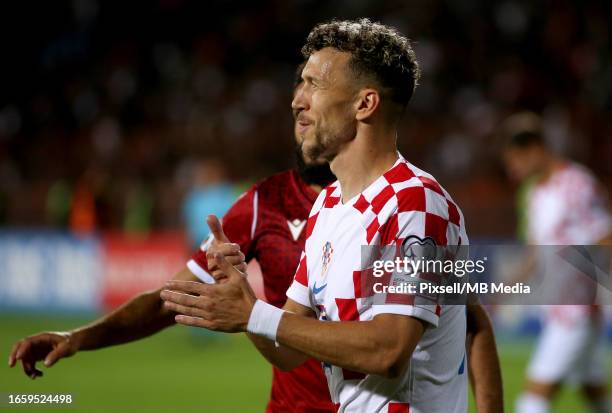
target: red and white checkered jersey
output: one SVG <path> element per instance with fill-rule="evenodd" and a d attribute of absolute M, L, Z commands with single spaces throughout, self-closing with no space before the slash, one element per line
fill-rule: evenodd
<path fill-rule="evenodd" d="M 536 185 L 528 192 L 528 234 L 530 243 L 536 245 L 592 245 L 612 232 L 612 220 L 606 208 L 606 200 L 593 174 L 584 167 L 574 163 L 567 163 L 563 168 L 553 173 L 551 177 L 545 182 Z"/>
<path fill-rule="evenodd" d="M 362 268 L 361 246 L 401 245 L 404 239 L 410 236 L 433 239 L 438 246 L 468 244 L 463 217 L 459 209 L 448 194 L 432 176 L 410 164 L 400 155 L 396 163 L 360 194 L 345 203 L 341 202 L 340 182 L 335 182 L 322 191 L 314 205 L 307 223 L 307 240 L 294 281 L 287 292 L 289 298 L 314 310 L 320 320 L 341 321 L 359 320 L 367 321 L 379 314 L 388 313 L 410 316 L 426 321 L 428 325 L 412 356 L 410 366 L 402 377 L 390 379 L 375 375 L 367 375 L 323 364 L 333 402 L 337 404 L 340 412 L 467 412 L 467 374 L 465 362 L 465 346 L 466 326 L 464 306 L 440 306 L 436 302 L 418 303 L 408 295 L 392 304 L 372 301 L 371 293 L 362 285 L 363 273 L 372 269 Z"/>
<path fill-rule="evenodd" d="M 612 220 L 606 207 L 606 197 L 600 188 L 596 179 L 591 172 L 579 164 L 568 162 L 560 169 L 554 172 L 546 181 L 533 186 L 528 193 L 528 236 L 530 244 L 537 245 L 591 245 L 606 237 L 612 230 Z M 542 264 L 555 278 L 555 283 L 559 288 L 558 296 L 567 302 L 576 302 L 576 297 L 595 295 L 592 285 L 580 282 L 582 276 L 572 268 L 557 260 L 547 260 L 546 256 L 550 251 L 540 249 L 540 258 L 547 264 Z M 599 307 L 586 305 L 552 305 L 546 307 L 545 315 L 549 319 L 571 324 L 579 322 L 586 317 L 598 317 L 600 312 Z M 563 288 L 566 285 L 573 285 L 572 289 Z M 558 292 L 551 290 L 553 295 Z"/>

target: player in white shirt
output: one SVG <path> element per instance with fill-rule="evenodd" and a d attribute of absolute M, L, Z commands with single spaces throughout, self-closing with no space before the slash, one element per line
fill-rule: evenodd
<path fill-rule="evenodd" d="M 408 295 L 398 294 L 384 302 L 372 301 L 372 290 L 364 285 L 373 279 L 363 275 L 370 267 L 363 268 L 361 248 L 366 245 L 401 245 L 406 239 L 431 240 L 437 245 L 468 245 L 461 214 L 449 196 L 430 175 L 418 169 L 400 156 L 395 165 L 358 195 L 343 203 L 339 182 L 332 184 L 320 195 L 311 212 L 306 247 L 293 284 L 287 292 L 287 296 L 294 301 L 313 310 L 321 321 L 368 321 L 381 314 L 395 314 L 413 317 L 421 321 L 426 328 L 413 353 L 409 371 L 392 379 L 386 379 L 374 374 L 361 374 L 329 364 L 324 365 L 333 401 L 347 411 L 405 411 L 420 412 L 463 412 L 467 403 L 464 341 L 465 337 L 465 308 L 461 306 L 441 306 L 431 301 Z"/>
<path fill-rule="evenodd" d="M 557 156 L 548 149 L 543 138 L 541 120 L 536 114 L 524 112 L 512 116 L 503 124 L 502 131 L 507 143 L 504 156 L 507 168 L 512 178 L 521 181 L 529 179 L 533 181 L 527 193 L 527 229 L 528 243 L 532 245 L 584 245 L 609 244 L 612 240 L 612 219 L 606 207 L 606 198 L 592 173 L 583 166 Z M 517 403 L 517 413 L 544 413 L 549 411 L 551 402 L 563 381 L 572 380 L 580 383 L 593 412 L 611 412 L 607 398 L 606 355 L 603 315 L 601 309 L 594 305 L 552 305 L 543 308 L 544 327 L 535 352 L 528 368 L 526 390 Z M 579 283 L 558 281 L 558 285 L 564 286 L 573 285 L 573 294 L 583 293 Z M 555 277 L 571 277 L 573 273 L 564 271 L 561 267 L 556 267 Z"/>
<path fill-rule="evenodd" d="M 362 246 L 392 245 L 400 250 L 405 240 L 447 246 L 468 244 L 462 213 L 450 197 L 431 176 L 410 164 L 396 152 L 397 124 L 412 94 L 418 78 L 416 58 L 407 39 L 393 29 L 363 19 L 356 21 L 333 22 L 316 26 L 308 37 L 303 53 L 308 60 L 302 74 L 304 83 L 296 93 L 292 105 L 297 119 L 302 151 L 307 160 L 327 160 L 339 181 L 322 191 L 312 210 L 307 226 L 308 236 L 304 253 L 283 311 L 255 298 L 242 274 L 215 253 L 211 260 L 229 279 L 215 285 L 173 282 L 161 294 L 168 308 L 178 313 L 177 322 L 227 332 L 247 331 L 260 352 L 272 363 L 283 369 L 291 369 L 311 356 L 324 362 L 332 397 L 340 412 L 428 412 L 467 412 L 467 364 L 465 358 L 465 305 L 442 305 L 425 297 L 403 294 L 383 296 L 383 303 L 369 293 L 367 265 L 362 265 Z"/>

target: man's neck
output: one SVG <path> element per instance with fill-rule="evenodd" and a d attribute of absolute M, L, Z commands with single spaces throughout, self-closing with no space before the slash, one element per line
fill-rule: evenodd
<path fill-rule="evenodd" d="M 342 203 L 346 202 L 362 192 L 386 171 L 391 168 L 398 158 L 396 146 L 395 131 L 385 135 L 374 136 L 363 134 L 358 136 L 344 147 L 330 163 L 331 170 L 338 179 L 340 183 L 342 194 Z"/>

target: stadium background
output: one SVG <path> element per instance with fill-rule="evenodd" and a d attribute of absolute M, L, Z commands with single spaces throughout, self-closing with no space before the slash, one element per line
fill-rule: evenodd
<path fill-rule="evenodd" d="M 401 126 L 400 147 L 407 159 L 436 175 L 463 209 L 473 242 L 515 242 L 520 237 L 516 191 L 502 170 L 494 130 L 502 117 L 521 108 L 543 113 L 547 137 L 556 150 L 584 163 L 612 190 L 612 56 L 610 52 L 611 10 L 607 2 L 438 0 L 434 1 L 207 1 L 100 2 L 95 0 L 77 0 L 70 2 L 13 2 L 0 5 L 0 284 L 0 351 L 7 355 L 14 340 L 37 331 L 72 328 L 119 304 L 137 291 L 154 287 L 179 269 L 203 232 L 203 211 L 222 211 L 230 200 L 252 182 L 293 165 L 292 121 L 289 106 L 294 68 L 300 61 L 299 49 L 310 28 L 320 20 L 366 16 L 397 27 L 414 41 L 424 76 Z M 76 356 L 45 372 L 45 378 L 31 382 L 17 369 L 0 368 L 0 392 L 71 392 L 77 396 L 73 411 L 165 411 L 183 409 L 211 412 L 262 412 L 269 391 L 270 368 L 242 336 L 221 336 L 176 327 L 143 342 Z M 509 411 L 522 382 L 522 375 L 537 328 L 537 309 L 493 308 Z M 585 411 L 575 391 L 566 391 L 555 407 L 560 412 Z"/>

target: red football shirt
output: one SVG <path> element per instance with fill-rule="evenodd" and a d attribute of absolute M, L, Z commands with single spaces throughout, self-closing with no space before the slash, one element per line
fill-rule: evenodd
<path fill-rule="evenodd" d="M 265 295 L 268 302 L 278 307 L 282 307 L 286 300 L 286 291 L 292 282 L 306 238 L 305 223 L 317 195 L 300 177 L 296 171 L 290 170 L 272 176 L 253 186 L 239 198 L 222 219 L 222 225 L 225 233 L 232 242 L 238 243 L 247 260 L 256 259 L 261 267 Z M 326 380 L 320 362 L 312 359 L 289 372 L 283 372 L 274 367 L 270 400 L 266 412 L 299 412 L 318 413 L 335 411 L 331 402 Z M 199 250 L 192 256 L 189 266 L 196 275 L 208 270 L 205 252 Z"/>

